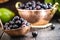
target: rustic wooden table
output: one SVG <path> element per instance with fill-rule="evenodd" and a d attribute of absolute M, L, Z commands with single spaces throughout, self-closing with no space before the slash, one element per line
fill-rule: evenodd
<path fill-rule="evenodd" d="M 27 36 L 24 36 L 12 37 L 5 33 L 4 34 L 2 30 L 0 30 L 0 40 L 60 40 L 60 23 L 52 23 L 55 24 L 55 29 L 54 30 L 50 30 L 50 28 L 40 29 L 38 29 L 34 30 L 38 32 L 38 37 L 37 35 L 36 39 L 32 37 L 31 33 L 33 32 L 30 32 L 25 35 Z"/>

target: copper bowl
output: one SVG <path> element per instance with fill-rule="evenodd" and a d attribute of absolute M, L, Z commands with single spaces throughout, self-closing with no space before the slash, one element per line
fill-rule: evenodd
<path fill-rule="evenodd" d="M 29 32 L 31 27 L 30 26 L 26 26 L 21 28 L 8 30 L 3 30 L 4 32 L 11 36 L 24 36 Z"/>
<path fill-rule="evenodd" d="M 43 10 L 45 9 L 37 10 L 31 10 L 19 9 L 18 5 L 19 3 L 18 1 L 16 4 L 16 7 L 20 16 L 26 20 L 32 24 L 30 25 L 37 26 L 44 25 L 48 23 L 49 23 L 49 22 L 52 18 L 56 11 L 58 7 L 58 3 L 55 3 L 51 9 L 47 9 Z M 21 2 L 20 3 L 21 5 Z"/>
<path fill-rule="evenodd" d="M 32 24 L 32 25 L 37 26 L 47 24 L 50 20 L 52 18 L 53 14 L 51 14 L 51 9 L 43 10 L 26 10 L 18 9 L 19 15 L 26 20 Z"/>
<path fill-rule="evenodd" d="M 31 25 L 27 26 L 23 26 L 19 28 L 15 29 L 5 30 L 1 21 L 0 19 L 0 29 L 6 33 L 11 36 L 25 36 L 25 34 L 26 34 L 30 31 L 31 27 Z"/>

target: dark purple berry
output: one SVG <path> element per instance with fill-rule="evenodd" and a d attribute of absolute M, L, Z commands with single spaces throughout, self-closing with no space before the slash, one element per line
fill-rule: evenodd
<path fill-rule="evenodd" d="M 32 1 L 32 7 L 35 8 L 36 6 L 36 2 L 34 1 Z"/>
<path fill-rule="evenodd" d="M 32 31 L 32 36 L 35 37 L 37 37 L 38 34 L 35 30 L 33 33 Z"/>
<path fill-rule="evenodd" d="M 33 5 L 31 4 L 33 3 L 29 2 L 27 4 L 29 7 Z"/>
<path fill-rule="evenodd" d="M 26 21 L 22 18 L 20 18 L 20 21 L 22 22 Z"/>
<path fill-rule="evenodd" d="M 27 22 L 26 25 L 27 26 L 29 26 L 31 24 Z"/>
<path fill-rule="evenodd" d="M 9 28 L 9 23 L 5 23 L 6 24 L 3 26 L 5 30 L 8 26 Z"/>
<path fill-rule="evenodd" d="M 50 3 L 48 3 L 48 9 L 51 9 L 52 8 L 52 4 Z"/>
<path fill-rule="evenodd" d="M 26 2 L 25 7 L 29 7 L 29 4 L 27 3 Z"/>
<path fill-rule="evenodd" d="M 13 25 L 14 23 L 15 22 L 11 21 L 8 23 Z"/>
<path fill-rule="evenodd" d="M 29 10 L 33 10 L 33 7 L 29 7 Z"/>
<path fill-rule="evenodd" d="M 46 4 L 48 3 L 44 4 L 46 3 L 40 3 L 40 1 L 37 1 L 37 2 L 33 0 L 33 1 L 30 2 L 30 1 L 24 4 L 20 5 L 19 5 L 21 9 L 32 10 L 38 10 L 40 9 L 35 7 L 39 5 L 41 9 L 51 9 L 52 8 L 52 4 L 50 3 Z"/>
<path fill-rule="evenodd" d="M 44 9 L 48 9 L 48 5 L 46 4 L 44 4 L 43 7 Z"/>
<path fill-rule="evenodd" d="M 23 24 L 21 25 L 25 24 L 26 26 L 27 21 L 25 21 L 21 23 Z"/>
<path fill-rule="evenodd" d="M 44 7 L 42 3 L 40 3 L 40 7 L 43 8 Z"/>
<path fill-rule="evenodd" d="M 16 29 L 20 27 L 17 25 L 13 25 L 12 29 Z"/>
<path fill-rule="evenodd" d="M 2 26 L 4 27 L 5 30 L 8 26 L 9 25 L 7 25 Z"/>
<path fill-rule="evenodd" d="M 37 5 L 40 5 L 40 2 L 38 0 Z"/>
<path fill-rule="evenodd" d="M 19 7 L 22 9 L 25 9 L 25 4 L 23 4 Z"/>
<path fill-rule="evenodd" d="M 10 30 L 10 27 L 6 26 L 7 27 L 4 26 L 5 31 L 6 30 Z"/>
<path fill-rule="evenodd" d="M 42 8 L 38 5 L 37 7 L 36 5 L 36 9 L 39 10 Z"/>
<path fill-rule="evenodd" d="M 55 29 L 55 25 L 52 24 L 51 26 L 51 30 L 54 30 Z"/>
<path fill-rule="evenodd" d="M 4 24 L 7 26 L 9 26 L 9 23 Z"/>
<path fill-rule="evenodd" d="M 9 28 L 8 26 L 6 30 L 10 30 L 10 26 Z"/>
<path fill-rule="evenodd" d="M 15 23 L 16 25 L 21 26 L 22 24 L 23 23 L 19 20 L 18 19 Z"/>
<path fill-rule="evenodd" d="M 19 20 L 21 18 L 19 16 L 15 16 L 13 19 L 13 21 Z"/>
<path fill-rule="evenodd" d="M 14 23 L 20 23 L 21 25 L 21 22 L 22 21 L 18 20 Z"/>
<path fill-rule="evenodd" d="M 14 28 L 13 27 L 13 25 L 9 25 L 10 29 Z"/>
<path fill-rule="evenodd" d="M 26 27 L 26 25 L 24 24 L 20 27 Z"/>

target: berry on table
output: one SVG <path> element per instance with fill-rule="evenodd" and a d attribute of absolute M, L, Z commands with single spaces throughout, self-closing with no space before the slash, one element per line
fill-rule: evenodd
<path fill-rule="evenodd" d="M 33 33 L 32 31 L 32 36 L 35 37 L 37 37 L 38 34 L 35 30 Z"/>
<path fill-rule="evenodd" d="M 51 26 L 51 30 L 54 30 L 55 29 L 55 25 L 52 24 Z"/>

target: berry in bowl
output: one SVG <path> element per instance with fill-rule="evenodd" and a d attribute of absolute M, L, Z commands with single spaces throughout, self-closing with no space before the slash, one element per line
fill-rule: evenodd
<path fill-rule="evenodd" d="M 24 19 L 19 17 L 20 16 L 15 16 L 12 20 L 8 22 L 3 25 L 2 30 L 6 33 L 11 36 L 24 36 L 28 31 L 29 33 L 30 27 L 31 29 L 30 23 L 25 20 Z"/>
<path fill-rule="evenodd" d="M 26 20 L 30 23 L 31 23 L 32 26 L 39 26 L 47 24 L 52 18 L 55 13 L 56 12 L 58 7 L 58 3 L 56 3 L 53 5 L 50 3 L 46 4 L 48 3 L 40 3 L 39 1 L 35 2 L 37 1 L 31 1 L 30 3 L 30 1 L 26 3 L 17 2 L 15 6 L 16 6 L 16 8 L 18 11 L 20 16 Z"/>

